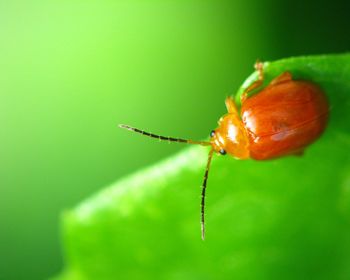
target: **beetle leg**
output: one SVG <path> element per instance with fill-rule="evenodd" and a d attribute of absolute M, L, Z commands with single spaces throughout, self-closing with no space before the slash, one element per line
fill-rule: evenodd
<path fill-rule="evenodd" d="M 227 98 L 226 96 L 225 103 L 228 113 L 232 113 L 233 114 L 238 115 L 238 112 L 237 107 L 233 98 L 229 96 Z"/>
<path fill-rule="evenodd" d="M 298 151 L 292 154 L 299 157 L 304 155 L 304 150 L 300 150 Z"/>
<path fill-rule="evenodd" d="M 293 80 L 292 79 L 292 76 L 290 72 L 285 72 L 283 73 L 275 78 L 275 79 L 272 80 L 269 85 L 274 85 L 289 81 Z"/>
<path fill-rule="evenodd" d="M 255 70 L 258 71 L 259 76 L 259 80 L 262 81 L 264 80 L 264 76 L 263 69 L 264 63 L 259 60 L 257 60 L 254 65 Z"/>
<path fill-rule="evenodd" d="M 263 68 L 263 62 L 257 60 L 255 64 L 254 65 L 255 70 L 258 71 L 258 80 L 257 80 L 248 87 L 245 90 L 241 96 L 241 103 L 243 104 L 244 102 L 248 97 L 249 92 L 259 87 L 263 84 L 264 77 Z"/>

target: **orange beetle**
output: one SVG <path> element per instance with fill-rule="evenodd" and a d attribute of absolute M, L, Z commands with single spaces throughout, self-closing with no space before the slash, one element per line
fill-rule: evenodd
<path fill-rule="evenodd" d="M 324 94 L 318 86 L 308 81 L 294 80 L 289 72 L 285 72 L 276 78 L 266 87 L 249 98 L 248 93 L 261 86 L 264 78 L 263 71 L 263 63 L 257 61 L 255 68 L 259 74 L 259 78 L 245 90 L 241 98 L 242 106 L 239 112 L 234 101 L 231 97 L 226 98 L 225 102 L 228 112 L 218 121 L 219 127 L 210 133 L 210 141 L 196 141 L 156 135 L 142 130 L 125 125 L 118 126 L 144 135 L 162 140 L 192 144 L 198 144 L 212 147 L 209 154 L 202 187 L 201 212 L 201 224 L 202 238 L 204 241 L 205 233 L 204 212 L 206 187 L 210 164 L 214 151 L 223 155 L 228 154 L 238 159 L 266 160 L 289 155 L 302 155 L 304 149 L 318 138 L 326 128 L 329 112 L 329 104 Z"/>

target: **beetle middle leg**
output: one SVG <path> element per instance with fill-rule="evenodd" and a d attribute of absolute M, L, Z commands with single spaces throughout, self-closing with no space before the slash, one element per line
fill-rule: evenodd
<path fill-rule="evenodd" d="M 258 71 L 258 80 L 257 80 L 248 87 L 245 90 L 241 96 L 241 103 L 242 103 L 247 99 L 249 92 L 259 87 L 263 84 L 264 77 L 263 68 L 263 62 L 262 62 L 259 60 L 258 59 L 254 65 L 255 70 Z"/>

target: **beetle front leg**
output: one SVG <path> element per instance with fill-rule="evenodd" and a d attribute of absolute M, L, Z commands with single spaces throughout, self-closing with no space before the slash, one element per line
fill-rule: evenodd
<path fill-rule="evenodd" d="M 238 115 L 238 112 L 236 104 L 233 98 L 229 96 L 225 99 L 225 103 L 228 113 Z"/>
<path fill-rule="evenodd" d="M 257 80 L 248 87 L 245 90 L 242 94 L 241 97 L 241 103 L 243 104 L 244 102 L 248 97 L 249 92 L 259 87 L 263 84 L 264 77 L 263 68 L 263 62 L 257 60 L 255 64 L 254 65 L 255 70 L 258 71 L 258 80 Z"/>

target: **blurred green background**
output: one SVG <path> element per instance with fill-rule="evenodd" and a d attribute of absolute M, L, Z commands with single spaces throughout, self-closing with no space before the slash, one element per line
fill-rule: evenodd
<path fill-rule="evenodd" d="M 116 124 L 125 123 L 163 134 L 198 139 L 206 137 L 224 111 L 224 97 L 234 92 L 253 69 L 252 65 L 257 58 L 269 60 L 298 55 L 349 51 L 350 41 L 349 30 L 350 24 L 348 15 L 350 3 L 346 1 L 333 1 L 325 4 L 315 0 L 303 1 L 252 0 L 248 1 L 184 1 L 147 0 L 141 1 L 31 1 L 0 1 L 0 115 L 1 121 L 0 156 L 0 279 L 45 279 L 60 272 L 63 266 L 60 239 L 59 214 L 122 176 L 167 156 L 181 149 L 181 145 L 155 145 L 153 141 L 144 141 L 117 128 Z"/>

